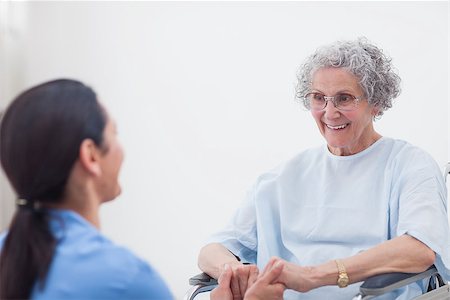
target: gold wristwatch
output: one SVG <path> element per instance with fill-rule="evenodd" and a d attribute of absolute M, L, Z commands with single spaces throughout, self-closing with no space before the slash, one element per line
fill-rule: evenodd
<path fill-rule="evenodd" d="M 338 273 L 337 286 L 338 284 L 339 288 L 343 288 L 347 287 L 349 282 L 349 278 L 345 268 L 343 264 L 340 260 L 335 260 L 338 269 Z"/>

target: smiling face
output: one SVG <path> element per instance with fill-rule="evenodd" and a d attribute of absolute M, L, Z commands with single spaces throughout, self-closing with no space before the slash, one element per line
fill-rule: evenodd
<path fill-rule="evenodd" d="M 334 104 L 330 100 L 323 110 L 310 110 L 316 122 L 321 133 L 327 141 L 328 147 L 333 154 L 342 156 L 355 154 L 362 151 L 368 147 L 381 137 L 373 128 L 373 117 L 377 114 L 378 109 L 370 105 L 364 98 L 364 93 L 359 84 L 359 80 L 356 76 L 342 68 L 321 68 L 314 73 L 312 81 L 311 91 L 321 93 L 327 96 L 334 96 L 340 93 L 345 93 L 362 98 L 355 109 L 351 111 L 341 111 L 335 108 Z"/>

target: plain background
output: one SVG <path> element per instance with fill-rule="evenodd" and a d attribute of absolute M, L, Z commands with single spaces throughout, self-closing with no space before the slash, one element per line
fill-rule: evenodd
<path fill-rule="evenodd" d="M 104 206 L 102 212 L 102 231 L 119 244 L 125 245 L 150 262 L 167 281 L 176 298 L 180 299 L 188 287 L 187 278 L 199 272 L 196 265 L 197 255 L 207 236 L 225 225 L 257 176 L 307 148 L 324 143 L 311 116 L 294 99 L 296 72 L 301 62 L 319 46 L 340 39 L 353 39 L 364 35 L 391 56 L 401 78 L 403 91 L 392 107 L 375 125 L 382 135 L 404 139 L 426 150 L 443 166 L 449 158 L 448 55 L 448 2 L 423 2 L 75 2 L 2 2 L 0 6 L 0 109 L 4 108 L 14 95 L 25 88 L 49 79 L 64 77 L 80 79 L 93 87 L 118 123 L 119 136 L 127 153 L 121 176 L 123 193 L 117 200 Z M 3 177 L 0 183 L 1 227 L 5 228 L 13 209 L 11 204 L 13 197 Z"/>

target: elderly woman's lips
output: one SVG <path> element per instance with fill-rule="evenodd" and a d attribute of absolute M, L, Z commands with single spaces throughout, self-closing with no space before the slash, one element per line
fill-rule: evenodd
<path fill-rule="evenodd" d="M 328 124 L 325 125 L 329 128 L 335 130 L 343 129 L 349 125 L 349 123 L 347 123 L 345 124 L 333 126 Z"/>

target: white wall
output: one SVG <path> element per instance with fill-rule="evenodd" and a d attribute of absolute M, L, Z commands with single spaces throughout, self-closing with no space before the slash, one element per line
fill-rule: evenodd
<path fill-rule="evenodd" d="M 25 26 L 26 12 L 26 7 L 13 5 L 13 3 L 5 1 L 0 1 L 0 115 L 12 97 L 14 97 L 18 90 L 23 88 L 24 69 L 23 62 L 24 46 L 23 34 L 26 30 Z M 4 228 L 9 224 L 14 208 L 13 195 L 12 190 L 6 180 L 3 170 L 0 170 L 0 230 Z"/>
<path fill-rule="evenodd" d="M 246 190 L 259 174 L 306 148 L 324 143 L 311 118 L 293 99 L 296 70 L 302 60 L 318 46 L 339 39 L 353 38 L 363 35 L 381 47 L 391 56 L 403 80 L 403 92 L 394 105 L 375 126 L 383 135 L 405 139 L 429 151 L 442 167 L 448 159 L 448 3 L 444 2 L 266 2 L 222 3 L 200 2 L 37 2 L 13 4 L 28 7 L 28 29 L 22 33 L 24 48 L 22 88 L 49 79 L 62 76 L 81 79 L 94 87 L 119 124 L 119 133 L 127 154 L 121 177 L 123 193 L 115 202 L 105 205 L 102 212 L 103 231 L 117 242 L 126 245 L 153 264 L 168 282 L 176 297 L 180 298 L 187 288 L 187 278 L 197 272 L 196 257 L 207 236 L 224 225 L 242 199 Z"/>

